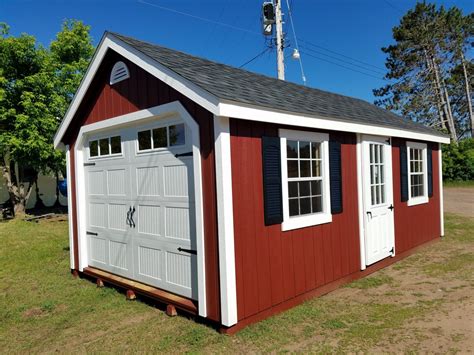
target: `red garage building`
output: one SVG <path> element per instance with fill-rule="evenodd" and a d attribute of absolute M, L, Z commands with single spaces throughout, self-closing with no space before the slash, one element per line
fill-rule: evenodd
<path fill-rule="evenodd" d="M 441 133 L 410 121 L 363 101 L 286 82 L 216 63 L 113 33 L 106 33 L 55 137 L 55 146 L 66 149 L 69 185 L 71 269 L 152 297 L 220 324 L 223 330 L 230 332 L 381 268 L 405 256 L 418 246 L 443 236 L 443 211 L 440 143 L 448 143 L 449 139 Z"/>

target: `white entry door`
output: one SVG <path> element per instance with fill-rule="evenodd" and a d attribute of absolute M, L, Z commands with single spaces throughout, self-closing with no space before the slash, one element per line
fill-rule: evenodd
<path fill-rule="evenodd" d="M 187 297 L 197 299 L 195 204 L 194 197 L 192 143 L 187 127 L 182 122 L 175 119 L 155 122 L 140 126 L 105 132 L 98 135 L 90 135 L 86 148 L 85 176 L 86 180 L 87 232 L 89 265 Z"/>
<path fill-rule="evenodd" d="M 364 211 L 365 250 L 366 264 L 369 265 L 389 256 L 393 256 L 395 252 L 394 247 L 394 227 L 393 196 L 392 173 L 392 161 L 390 140 L 388 138 L 378 137 L 364 136 L 362 142 L 362 172 Z"/>

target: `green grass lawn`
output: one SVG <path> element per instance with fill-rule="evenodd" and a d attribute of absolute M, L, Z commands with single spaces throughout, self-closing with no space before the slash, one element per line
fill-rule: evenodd
<path fill-rule="evenodd" d="M 451 187 L 474 187 L 474 180 L 470 180 L 466 181 L 446 181 L 443 183 L 444 187 L 450 188 Z"/>
<path fill-rule="evenodd" d="M 408 334 L 403 330 L 406 325 L 434 314 L 449 306 L 450 298 L 429 296 L 429 291 L 420 290 L 419 286 L 406 286 L 406 274 L 419 275 L 421 282 L 426 279 L 433 283 L 460 279 L 449 295 L 474 286 L 473 274 L 474 256 L 465 246 L 474 246 L 474 222 L 466 218 L 447 216 L 447 236 L 444 240 L 397 264 L 330 294 L 307 302 L 300 306 L 247 328 L 232 337 L 219 334 L 210 327 L 183 316 L 169 318 L 159 309 L 143 301 L 127 302 L 123 293 L 109 287 L 97 288 L 93 282 L 85 279 L 74 279 L 69 272 L 69 254 L 66 222 L 45 221 L 38 223 L 14 221 L 0 223 L 0 349 L 4 352 L 104 352 L 128 351 L 197 352 L 228 352 L 309 351 L 319 352 L 374 351 L 375 347 L 417 334 L 416 342 L 433 335 L 420 328 Z M 466 336 L 456 334 L 449 337 L 454 349 Z M 440 250 L 449 251 L 445 259 L 436 258 Z M 433 258 L 426 260 L 428 254 L 433 252 Z M 401 351 L 411 350 L 411 346 Z"/>

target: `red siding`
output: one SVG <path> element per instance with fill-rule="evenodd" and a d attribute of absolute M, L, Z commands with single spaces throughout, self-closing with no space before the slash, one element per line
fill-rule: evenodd
<path fill-rule="evenodd" d="M 211 113 L 201 107 L 113 51 L 109 50 L 100 67 L 66 134 L 64 141 L 72 146 L 76 139 L 81 126 L 139 110 L 174 101 L 179 100 L 199 125 L 200 129 L 204 215 L 207 304 L 208 318 L 218 321 L 220 317 L 220 306 L 218 260 L 216 203 L 214 153 L 213 117 Z M 108 82 L 111 69 L 114 63 L 119 60 L 123 60 L 128 66 L 130 71 L 130 79 L 121 82 L 111 87 Z M 74 165 L 72 165 L 70 181 L 72 182 L 73 220 L 75 250 L 77 251 L 77 226 L 75 202 L 76 198 L 75 193 Z M 72 151 L 71 156 L 71 162 L 74 163 L 74 155 Z M 77 269 L 77 252 L 75 257 Z"/>
<path fill-rule="evenodd" d="M 285 232 L 281 231 L 281 225 L 265 226 L 263 215 L 263 192 L 261 146 L 261 137 L 265 135 L 274 136 L 278 134 L 276 125 L 231 119 L 231 147 L 233 194 L 238 317 L 239 321 L 355 272 L 360 269 L 357 205 L 356 156 L 355 134 L 332 133 L 333 138 L 340 140 L 342 144 L 343 184 L 343 213 L 334 215 L 332 223 Z"/>
<path fill-rule="evenodd" d="M 392 143 L 393 175 L 394 189 L 395 229 L 396 253 L 401 253 L 435 238 L 439 237 L 441 233 L 440 226 L 439 172 L 439 155 L 438 144 L 431 144 L 432 149 L 433 175 L 433 196 L 429 200 L 430 203 L 412 206 L 408 206 L 406 202 L 401 202 L 400 178 L 400 145 L 406 143 L 402 140 L 393 138 Z"/>
<path fill-rule="evenodd" d="M 331 133 L 331 139 L 338 139 L 342 144 L 343 213 L 334 215 L 331 223 L 285 232 L 281 232 L 281 225 L 265 226 L 263 215 L 263 190 L 261 148 L 261 137 L 265 135 L 274 136 L 278 135 L 278 125 L 231 119 L 231 151 L 233 188 L 234 220 L 238 318 L 242 325 L 261 317 L 266 317 L 297 300 L 305 299 L 310 294 L 321 294 L 339 284 L 364 276 L 381 266 L 390 264 L 390 258 L 383 260 L 364 271 L 360 271 L 360 253 L 358 215 L 356 139 L 355 134 L 345 133 Z M 439 189 L 438 162 L 439 154 L 437 146 L 433 145 L 433 179 L 434 195 L 427 204 L 409 207 L 400 201 L 400 182 L 399 149 L 400 140 L 393 139 L 393 165 L 396 253 L 406 255 L 415 247 L 440 236 L 439 211 Z M 302 128 L 288 127 L 297 130 Z"/>

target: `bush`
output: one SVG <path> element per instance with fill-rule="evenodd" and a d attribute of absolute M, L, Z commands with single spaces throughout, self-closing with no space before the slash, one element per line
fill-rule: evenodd
<path fill-rule="evenodd" d="M 453 144 L 443 145 L 443 178 L 447 181 L 459 181 L 474 180 L 474 138 L 468 138 L 460 141 L 458 145 Z"/>

